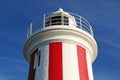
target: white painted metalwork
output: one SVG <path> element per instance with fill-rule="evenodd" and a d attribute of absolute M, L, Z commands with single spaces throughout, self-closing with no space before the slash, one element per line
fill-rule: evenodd
<path fill-rule="evenodd" d="M 55 20 L 50 18 L 49 21 L 50 21 L 49 24 L 46 23 L 47 20 L 50 15 L 55 15 L 51 13 L 52 14 L 44 14 L 44 16 L 41 16 L 36 19 L 30 23 L 30 25 L 28 29 L 27 38 L 31 35 L 39 30 L 44 28 L 45 30 L 46 27 L 50 27 L 54 25 L 59 25 L 57 24 L 62 25 L 67 24 L 63 21 L 64 19 L 63 20 L 64 15 L 61 15 L 61 20 L 61 22 L 50 22 L 53 20 Z M 93 32 L 92 27 L 87 20 L 83 18 L 83 17 L 73 13 L 69 12 L 66 12 L 70 14 L 70 16 L 73 16 L 75 18 L 76 26 L 72 23 L 68 23 L 70 24 L 67 26 L 72 25 L 76 27 L 74 28 L 78 28 L 82 30 L 83 30 L 93 36 Z M 60 20 L 60 19 L 54 19 L 56 20 Z"/>

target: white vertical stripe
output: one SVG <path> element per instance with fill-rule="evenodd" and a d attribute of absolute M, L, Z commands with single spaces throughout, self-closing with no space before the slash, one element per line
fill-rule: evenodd
<path fill-rule="evenodd" d="M 90 54 L 86 49 L 86 56 L 87 62 L 88 74 L 89 80 L 94 80 L 93 75 L 92 68 L 92 64 L 90 56 Z"/>
<path fill-rule="evenodd" d="M 35 77 L 35 80 L 48 80 L 48 72 L 49 58 L 49 45 L 46 45 L 39 48 L 40 53 L 41 51 L 40 60 L 40 67 L 39 65 L 36 69 Z"/>
<path fill-rule="evenodd" d="M 63 43 L 63 48 L 62 46 L 63 51 L 62 56 L 63 54 L 63 80 L 80 80 L 79 75 L 78 64 L 77 51 L 76 45 L 65 43 Z"/>

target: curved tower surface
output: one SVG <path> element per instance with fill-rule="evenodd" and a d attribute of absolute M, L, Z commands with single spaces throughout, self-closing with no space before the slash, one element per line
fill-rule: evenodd
<path fill-rule="evenodd" d="M 91 26 L 88 22 L 87 20 L 86 20 L 82 17 L 73 13 L 68 12 L 64 11 L 61 9 L 59 9 L 59 10 L 50 14 L 46 14 L 42 17 L 38 17 L 37 19 L 32 22 L 31 22 L 30 26 L 28 30 L 27 39 L 24 46 L 24 56 L 27 61 L 30 65 L 29 70 L 28 80 L 94 80 L 93 76 L 92 65 L 97 56 L 98 48 L 97 50 L 97 45 L 93 35 L 93 31 Z"/>

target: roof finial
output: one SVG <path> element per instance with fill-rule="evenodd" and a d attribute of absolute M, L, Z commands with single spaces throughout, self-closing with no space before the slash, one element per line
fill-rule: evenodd
<path fill-rule="evenodd" d="M 63 10 L 60 6 L 59 11 L 61 11 L 62 13 Z"/>

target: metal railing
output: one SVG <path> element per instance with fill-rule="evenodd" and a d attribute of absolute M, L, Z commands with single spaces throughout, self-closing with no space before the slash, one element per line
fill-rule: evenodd
<path fill-rule="evenodd" d="M 47 23 L 46 22 L 49 15 L 53 15 L 51 14 L 47 15 L 49 14 L 42 16 L 41 16 L 36 19 L 30 23 L 30 25 L 28 29 L 27 36 L 27 38 L 34 33 L 41 29 L 55 25 L 67 25 L 69 26 L 70 25 L 73 25 L 74 27 L 74 24 L 69 23 L 69 25 L 68 25 L 68 23 L 62 20 L 65 20 L 63 18 L 57 19 L 54 20 L 54 19 L 50 19 L 49 21 L 51 22 Z M 70 15 L 74 16 L 76 23 L 76 28 L 81 28 L 79 29 L 83 30 L 93 36 L 93 32 L 92 27 L 87 20 L 80 16 L 76 14 L 72 13 L 69 12 Z M 52 20 L 56 21 L 54 22 L 52 22 Z"/>

